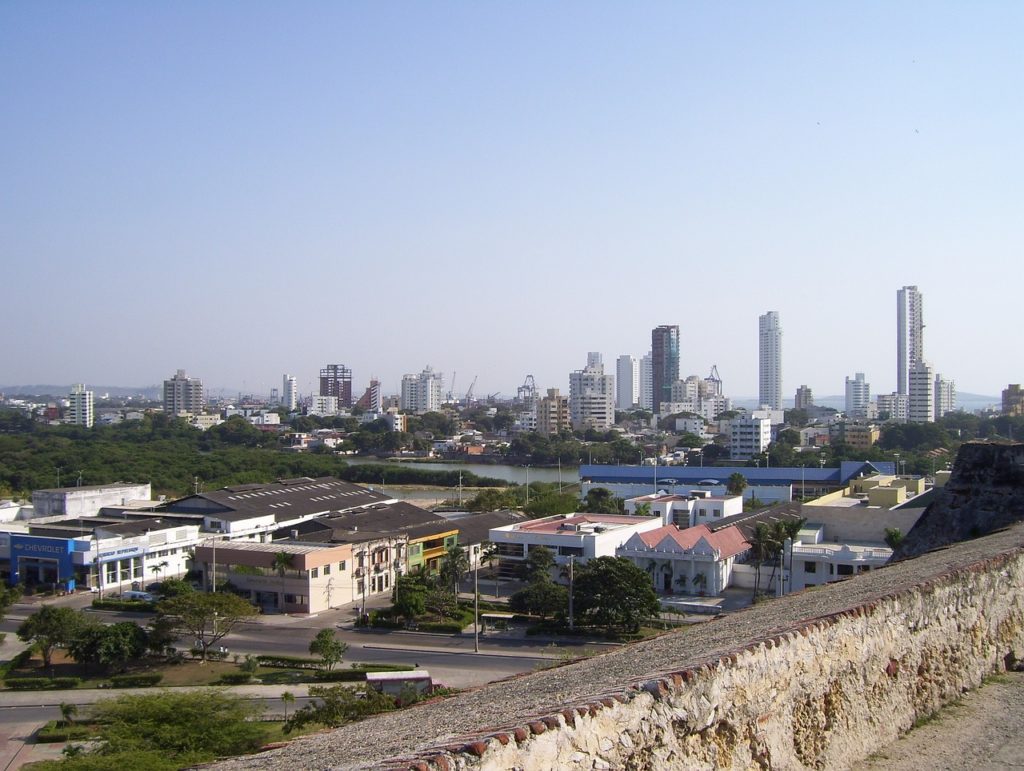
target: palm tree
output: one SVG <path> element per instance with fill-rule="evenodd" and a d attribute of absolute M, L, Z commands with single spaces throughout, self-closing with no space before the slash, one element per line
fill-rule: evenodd
<path fill-rule="evenodd" d="M 61 702 L 59 706 L 62 718 L 63 727 L 71 726 L 73 716 L 77 713 L 78 709 L 76 704 L 65 702 Z"/>
<path fill-rule="evenodd" d="M 284 613 L 285 581 L 286 572 L 294 566 L 294 554 L 284 551 L 280 551 L 274 554 L 272 563 L 272 567 L 277 573 L 281 581 L 281 587 L 279 609 Z"/>
<path fill-rule="evenodd" d="M 760 571 L 762 564 L 774 554 L 774 543 L 772 529 L 765 523 L 761 522 L 756 524 L 754 529 L 749 539 L 752 559 L 755 568 L 754 591 L 753 597 L 756 602 L 760 586 Z"/>
<path fill-rule="evenodd" d="M 494 596 L 497 600 L 499 593 L 499 577 L 498 570 L 494 565 L 499 562 L 497 545 L 491 542 L 485 542 L 478 561 L 483 563 L 492 569 L 495 586 Z"/>
<path fill-rule="evenodd" d="M 441 572 L 447 579 L 452 581 L 453 587 L 453 593 L 458 596 L 459 583 L 463 575 L 468 571 L 470 566 L 468 554 L 464 548 L 458 545 L 454 545 L 447 553 L 442 564 Z"/>
<path fill-rule="evenodd" d="M 294 703 L 296 699 L 294 694 L 289 691 L 285 691 L 280 694 L 280 697 L 284 705 L 284 715 L 286 722 L 288 719 L 288 705 Z"/>

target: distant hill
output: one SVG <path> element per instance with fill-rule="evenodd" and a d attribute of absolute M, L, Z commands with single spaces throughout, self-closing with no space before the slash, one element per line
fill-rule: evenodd
<path fill-rule="evenodd" d="M 41 396 L 66 397 L 71 389 L 71 384 L 62 385 L 46 384 L 36 384 L 34 385 L 0 385 L 0 392 L 8 396 L 35 397 Z M 143 387 L 128 387 L 85 384 L 98 396 L 102 394 L 108 394 L 112 397 L 123 397 L 140 396 L 149 400 L 157 400 L 162 398 L 162 387 L 155 385 Z"/>

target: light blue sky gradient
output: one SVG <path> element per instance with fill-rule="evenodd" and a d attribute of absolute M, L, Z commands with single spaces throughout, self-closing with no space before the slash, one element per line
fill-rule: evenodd
<path fill-rule="evenodd" d="M 917 283 L 925 297 L 926 357 L 962 390 L 992 394 L 1024 377 L 1019 350 L 1024 159 L 1024 3 L 506 3 L 4 2 L 0 6 L 0 247 L 5 318 L 0 383 L 71 382 L 135 385 L 155 384 L 181 367 L 213 386 L 269 390 L 291 371 L 308 392 L 321 364 L 340 361 L 353 368 L 357 392 L 375 374 L 389 391 L 427 363 L 456 378 L 459 392 L 478 374 L 477 393 L 512 393 L 530 372 L 542 387 L 568 388 L 568 371 L 584 366 L 587 352 L 644 354 L 656 324 L 680 324 L 682 372 L 703 375 L 716 363 L 731 396 L 757 394 L 757 316 L 777 309 L 784 329 L 784 395 L 806 382 L 819 394 L 841 393 L 844 375 L 864 370 L 875 394 L 895 388 L 896 290 Z"/>

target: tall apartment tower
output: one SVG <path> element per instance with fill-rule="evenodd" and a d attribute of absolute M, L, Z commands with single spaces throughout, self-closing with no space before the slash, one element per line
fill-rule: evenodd
<path fill-rule="evenodd" d="M 420 374 L 405 374 L 402 379 L 400 409 L 419 414 L 439 410 L 442 403 L 442 378 L 440 374 L 433 371 L 428 365 Z"/>
<path fill-rule="evenodd" d="M 91 428 L 94 423 L 94 396 L 93 391 L 85 389 L 84 384 L 74 384 L 69 395 L 69 405 L 65 421 L 70 424 Z"/>
<path fill-rule="evenodd" d="M 935 417 L 936 422 L 947 414 L 956 410 L 956 390 L 955 381 L 945 378 L 940 374 L 936 374 L 934 387 L 935 397 Z"/>
<path fill-rule="evenodd" d="M 282 405 L 290 411 L 296 410 L 298 405 L 297 380 L 295 376 L 288 374 L 284 374 L 282 380 Z"/>
<path fill-rule="evenodd" d="M 759 404 L 777 410 L 782 409 L 782 365 L 781 361 L 782 331 L 779 320 L 779 314 L 775 311 L 770 311 L 759 317 Z"/>
<path fill-rule="evenodd" d="M 653 410 L 653 368 L 652 355 L 649 353 L 641 358 L 639 365 L 639 404 L 642 410 Z"/>
<path fill-rule="evenodd" d="M 640 398 L 640 368 L 638 358 L 629 354 L 619 355 L 616 361 L 616 396 L 615 405 L 617 410 L 628 410 L 639 404 Z"/>
<path fill-rule="evenodd" d="M 375 378 L 371 378 L 369 385 L 362 396 L 355 405 L 365 410 L 371 412 L 382 412 L 382 399 L 381 388 L 379 380 Z"/>
<path fill-rule="evenodd" d="M 857 418 L 867 418 L 868 408 L 871 400 L 870 391 L 870 385 L 865 379 L 864 373 L 857 372 L 854 378 L 846 377 L 845 382 L 845 412 L 848 417 Z"/>
<path fill-rule="evenodd" d="M 934 422 L 936 409 L 935 396 L 935 372 L 931 365 L 920 359 L 910 370 L 908 382 L 909 391 L 908 400 L 908 418 L 910 422 L 921 423 Z"/>
<path fill-rule="evenodd" d="M 814 401 L 812 389 L 806 385 L 802 385 L 796 390 L 794 404 L 796 409 L 806 410 L 814 406 Z"/>
<path fill-rule="evenodd" d="M 655 413 L 659 413 L 661 402 L 671 402 L 671 386 L 679 379 L 679 325 L 662 325 L 652 330 L 652 345 L 651 356 L 652 378 L 652 403 L 651 408 Z"/>
<path fill-rule="evenodd" d="M 188 413 L 194 415 L 202 414 L 205 406 L 204 391 L 202 380 L 198 378 L 189 378 L 184 369 L 179 369 L 173 377 L 163 382 L 163 409 L 165 414 L 173 416 L 183 413 Z"/>
<path fill-rule="evenodd" d="M 329 364 L 320 370 L 319 381 L 319 396 L 333 396 L 337 398 L 339 407 L 352 407 L 352 374 L 350 369 L 341 364 Z"/>
<path fill-rule="evenodd" d="M 536 415 L 536 432 L 545 435 L 556 435 L 565 430 L 571 430 L 571 423 L 568 397 L 560 394 L 559 389 L 555 388 L 547 389 L 546 395 L 538 400 Z"/>
<path fill-rule="evenodd" d="M 909 394 L 909 377 L 914 365 L 924 359 L 923 342 L 923 301 L 917 286 L 905 286 L 897 292 L 897 319 L 898 323 L 897 338 L 897 393 Z"/>
<path fill-rule="evenodd" d="M 604 374 L 603 366 L 598 363 L 593 366 L 594 360 L 588 356 L 588 366 L 583 369 L 570 373 L 570 386 L 569 407 L 573 430 L 583 431 L 590 428 L 603 431 L 612 427 L 615 423 L 614 402 L 615 389 L 613 376 Z"/>

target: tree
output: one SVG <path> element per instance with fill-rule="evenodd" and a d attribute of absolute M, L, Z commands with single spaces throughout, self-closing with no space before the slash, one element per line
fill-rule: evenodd
<path fill-rule="evenodd" d="M 778 546 L 771 528 L 766 523 L 758 522 L 748 540 L 751 546 L 751 556 L 755 569 L 754 592 L 753 596 L 756 601 L 760 586 L 760 567 L 774 555 Z"/>
<path fill-rule="evenodd" d="M 565 610 L 568 605 L 568 592 L 566 588 L 549 580 L 533 581 L 524 588 L 512 594 L 509 599 L 509 607 L 513 612 L 526 613 L 546 617 Z"/>
<path fill-rule="evenodd" d="M 748 484 L 744 475 L 739 472 L 733 472 L 728 479 L 727 484 L 727 491 L 733 495 L 742 495 Z"/>
<path fill-rule="evenodd" d="M 309 644 L 309 652 L 320 657 L 324 669 L 329 671 L 342 660 L 344 654 L 348 647 L 346 643 L 337 639 L 332 629 L 321 629 Z"/>
<path fill-rule="evenodd" d="M 397 577 L 393 594 L 393 611 L 399 615 L 407 621 L 411 621 L 426 611 L 425 597 L 427 588 L 417 575 L 401 575 Z"/>
<path fill-rule="evenodd" d="M 587 491 L 584 503 L 586 511 L 592 513 L 620 514 L 624 513 L 624 503 L 622 499 L 615 496 L 606 488 L 595 487 Z"/>
<path fill-rule="evenodd" d="M 209 648 L 230 633 L 237 624 L 258 614 L 258 609 L 246 600 L 236 595 L 224 592 L 216 593 L 207 593 L 195 592 L 163 600 L 156 608 L 161 616 L 171 620 L 175 627 L 191 635 L 201 653 L 201 661 L 205 663 Z"/>
<path fill-rule="evenodd" d="M 904 539 L 905 537 L 901 530 L 898 528 L 885 528 L 885 534 L 884 539 L 889 548 L 895 550 Z"/>
<path fill-rule="evenodd" d="M 551 571 L 556 565 L 554 552 L 550 548 L 543 546 L 532 546 L 529 550 L 526 560 L 522 563 L 520 571 L 522 580 L 532 583 L 551 580 Z"/>
<path fill-rule="evenodd" d="M 3 582 L 0 582 L 0 620 L 2 620 L 13 605 L 21 599 L 22 595 L 22 591 L 20 586 L 10 586 Z"/>
<path fill-rule="evenodd" d="M 145 652 L 147 645 L 147 634 L 141 627 L 130 621 L 106 625 L 95 622 L 84 621 L 71 641 L 67 644 L 68 652 L 75 661 L 81 664 L 96 664 L 109 669 L 117 668 L 123 671 L 129 661 L 139 657 Z"/>
<path fill-rule="evenodd" d="M 76 704 L 68 702 L 62 702 L 59 704 L 62 720 L 62 727 L 66 727 L 72 724 L 74 715 L 78 713 L 78 708 Z"/>
<path fill-rule="evenodd" d="M 458 595 L 459 584 L 463 575 L 468 572 L 470 567 L 468 554 L 464 548 L 457 544 L 448 550 L 442 562 L 440 570 L 443 583 L 452 585 L 453 594 Z"/>
<path fill-rule="evenodd" d="M 494 597 L 498 599 L 499 593 L 499 575 L 496 566 L 500 561 L 497 545 L 489 541 L 484 543 L 479 559 L 479 561 L 492 569 L 494 581 Z"/>
<path fill-rule="evenodd" d="M 284 613 L 285 591 L 286 586 L 285 579 L 288 570 L 294 567 L 294 554 L 286 551 L 280 551 L 274 554 L 272 565 L 272 569 L 276 571 L 279 577 L 281 582 L 280 601 L 278 606 L 280 611 Z"/>
<path fill-rule="evenodd" d="M 289 691 L 285 691 L 280 694 L 280 698 L 284 706 L 284 716 L 286 723 L 288 720 L 288 709 L 290 704 L 294 704 L 296 700 L 295 695 Z"/>
<path fill-rule="evenodd" d="M 660 604 L 647 573 L 626 558 L 600 557 L 591 560 L 579 568 L 575 575 L 573 595 L 575 615 L 585 622 L 608 629 L 619 628 L 634 632 L 638 630 L 642 619 L 659 616 Z"/>
<path fill-rule="evenodd" d="M 81 613 L 70 608 L 51 605 L 44 605 L 41 609 L 25 620 L 17 629 L 17 635 L 23 641 L 32 643 L 42 656 L 44 666 L 48 668 L 51 666 L 52 653 L 55 647 L 67 645 L 72 642 L 84 623 L 84 618 Z"/>

